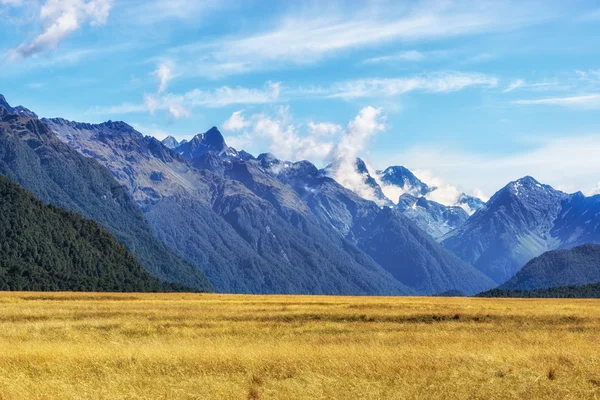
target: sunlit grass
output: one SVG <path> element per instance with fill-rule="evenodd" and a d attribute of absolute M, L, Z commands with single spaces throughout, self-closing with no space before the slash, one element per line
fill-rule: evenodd
<path fill-rule="evenodd" d="M 540 300 L 433 298 L 386 298 L 299 296 L 251 296 L 176 294 L 95 294 L 1 293 L 0 298 L 0 399 L 176 399 L 349 399 L 353 398 L 376 399 L 430 398 L 449 399 L 540 398 L 575 399 L 600 397 L 600 300 Z"/>

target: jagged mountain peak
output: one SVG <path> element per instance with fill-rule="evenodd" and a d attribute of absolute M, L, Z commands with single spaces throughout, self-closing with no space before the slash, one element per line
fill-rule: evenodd
<path fill-rule="evenodd" d="M 382 171 L 376 171 L 377 174 L 385 185 L 390 185 L 399 187 L 408 192 L 419 195 L 425 195 L 436 189 L 435 187 L 430 187 L 418 178 L 407 168 L 403 166 L 391 166 Z"/>
<path fill-rule="evenodd" d="M 559 191 L 548 185 L 542 184 L 534 178 L 530 176 L 526 176 L 509 183 L 494 195 L 488 203 L 492 205 L 500 201 L 504 201 L 507 196 L 518 199 L 524 203 L 534 203 L 549 196 L 554 198 L 558 197 L 562 197 L 566 195 L 564 192 Z"/>
<path fill-rule="evenodd" d="M 13 107 L 9 104 L 5 97 L 0 93 L 0 115 L 5 114 L 5 113 L 18 115 L 33 118 L 38 118 L 37 114 L 28 109 L 24 107 L 19 105 L 20 106 Z"/>
<path fill-rule="evenodd" d="M 213 147 L 218 148 L 225 148 L 226 146 L 225 140 L 223 136 L 217 127 L 213 126 L 212 128 L 207 131 L 204 135 L 204 142 Z"/>
<path fill-rule="evenodd" d="M 0 94 L 0 106 L 7 108 L 11 107 L 10 106 L 7 101 L 4 95 Z"/>
<path fill-rule="evenodd" d="M 84 129 L 100 131 L 106 131 L 111 132 L 112 135 L 116 135 L 120 133 L 134 133 L 144 136 L 138 132 L 130 125 L 122 121 L 114 121 L 110 120 L 97 124 L 73 121 L 67 120 L 63 118 L 41 118 L 45 122 L 52 122 L 53 124 L 69 126 L 73 128 L 80 129 Z"/>
<path fill-rule="evenodd" d="M 365 162 L 360 158 L 356 158 L 356 162 L 355 163 L 357 171 L 362 174 L 368 175 L 370 174 Z"/>
<path fill-rule="evenodd" d="M 181 144 L 172 136 L 170 135 L 161 141 L 163 145 L 170 149 L 173 149 L 179 146 Z"/>
<path fill-rule="evenodd" d="M 456 205 L 462 208 L 467 214 L 471 215 L 480 209 L 485 205 L 485 202 L 477 197 L 472 196 L 465 193 L 463 193 L 457 198 Z"/>
<path fill-rule="evenodd" d="M 263 167 L 269 167 L 273 165 L 280 164 L 281 162 L 274 154 L 270 153 L 260 153 L 256 159 L 260 162 Z"/>
<path fill-rule="evenodd" d="M 232 149 L 228 147 L 222 135 L 218 129 L 219 128 L 213 127 L 204 133 L 200 133 L 196 135 L 188 142 L 182 142 L 174 149 L 177 153 L 182 155 L 186 159 L 194 159 L 199 157 L 208 152 L 219 153 L 219 154 L 224 153 L 228 155 L 236 155 L 237 153 Z"/>

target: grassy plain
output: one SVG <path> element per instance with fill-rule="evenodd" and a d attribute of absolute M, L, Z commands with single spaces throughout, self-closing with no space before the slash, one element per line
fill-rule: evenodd
<path fill-rule="evenodd" d="M 0 399 L 417 399 L 530 399 L 545 398 L 568 399 L 600 398 L 600 300 L 533 300 L 449 298 L 383 298 L 303 296 L 252 296 L 181 294 L 132 294 L 0 293 Z"/>

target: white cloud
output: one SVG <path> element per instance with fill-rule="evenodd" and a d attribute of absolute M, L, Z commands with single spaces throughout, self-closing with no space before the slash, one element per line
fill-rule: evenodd
<path fill-rule="evenodd" d="M 173 77 L 173 73 L 171 64 L 166 62 L 160 64 L 157 68 L 152 74 L 158 79 L 159 83 L 158 94 L 162 93 L 166 89 L 169 82 Z"/>
<path fill-rule="evenodd" d="M 312 95 L 333 98 L 352 99 L 370 97 L 391 97 L 415 91 L 419 91 L 431 93 L 444 93 L 458 91 L 470 87 L 495 87 L 498 83 L 498 78 L 478 73 L 468 73 L 449 71 L 398 78 L 385 78 L 379 79 L 375 78 L 354 80 L 338 83 L 326 88 L 316 88 L 300 89 L 299 92 L 306 95 Z"/>
<path fill-rule="evenodd" d="M 310 134 L 316 136 L 330 136 L 335 135 L 341 133 L 343 129 L 340 125 L 332 123 L 326 122 L 317 123 L 310 121 L 307 125 Z"/>
<path fill-rule="evenodd" d="M 223 131 L 239 131 L 249 126 L 250 122 L 245 119 L 243 114 L 243 110 L 239 110 L 232 113 L 229 119 L 226 120 L 222 125 Z"/>
<path fill-rule="evenodd" d="M 600 195 L 600 182 L 598 182 L 595 187 L 591 190 L 587 191 L 587 193 L 586 194 L 590 196 L 596 195 Z"/>
<path fill-rule="evenodd" d="M 366 177 L 359 173 L 356 168 L 356 158 L 366 149 L 369 139 L 377 133 L 385 129 L 381 109 L 368 106 L 362 109 L 352 122 L 350 122 L 343 136 L 333 149 L 330 156 L 331 166 L 329 173 L 335 180 L 343 186 L 353 191 L 364 198 L 378 202 L 374 189 L 365 183 Z"/>
<path fill-rule="evenodd" d="M 351 7 L 336 9 L 330 6 L 326 9 L 296 11 L 293 15 L 276 22 L 274 28 L 258 33 L 246 32 L 240 36 L 221 39 L 210 42 L 203 41 L 171 49 L 172 55 L 178 55 L 181 61 L 188 60 L 188 72 L 204 75 L 221 76 L 257 70 L 274 69 L 292 65 L 308 65 L 342 52 L 399 41 L 410 42 L 425 40 L 432 40 L 506 29 L 543 20 L 555 14 L 551 6 L 541 7 L 537 4 L 513 1 L 503 2 L 482 2 L 473 0 L 460 2 L 447 1 L 439 2 L 424 1 L 414 2 L 353 2 Z M 265 21 L 263 26 L 268 26 L 270 21 Z"/>
<path fill-rule="evenodd" d="M 563 97 L 557 97 L 537 99 L 517 100 L 512 103 L 522 105 L 547 105 L 558 106 L 577 109 L 594 109 L 592 110 L 600 109 L 600 94 L 588 94 L 586 95 Z"/>
<path fill-rule="evenodd" d="M 384 56 L 370 58 L 363 61 L 363 64 L 376 64 L 386 62 L 402 61 L 406 61 L 415 62 L 423 60 L 425 58 L 425 54 L 422 52 L 414 50 L 410 50 L 408 51 L 404 51 L 395 54 Z"/>
<path fill-rule="evenodd" d="M 421 170 L 412 171 L 416 176 L 431 188 L 435 187 L 436 189 L 426 195 L 427 199 L 449 206 L 456 205 L 459 197 L 464 192 L 455 186 L 448 183 L 436 176 L 429 170 Z"/>
<path fill-rule="evenodd" d="M 272 82 L 268 81 L 263 89 L 251 89 L 239 86 L 235 87 L 223 86 L 218 88 L 213 91 L 204 91 L 199 89 L 195 89 L 183 95 L 184 99 L 193 106 L 202 106 L 215 108 L 238 104 L 262 104 L 273 103 L 277 101 L 281 92 L 281 84 L 278 82 Z"/>
<path fill-rule="evenodd" d="M 249 132 L 243 132 L 245 133 L 232 136 L 228 135 L 225 135 L 225 140 L 228 145 L 236 149 L 241 150 L 251 151 L 252 147 L 255 142 L 255 140 Z"/>
<path fill-rule="evenodd" d="M 165 96 L 159 96 L 151 94 L 146 94 L 144 97 L 144 105 L 150 114 L 154 115 L 156 110 L 167 110 L 173 118 L 178 119 L 191 116 L 191 112 L 183 105 L 184 98 L 180 96 L 167 95 Z"/>
<path fill-rule="evenodd" d="M 508 87 L 504 90 L 503 89 L 503 93 L 507 93 L 515 90 L 521 87 L 525 84 L 525 81 L 521 79 L 518 79 L 511 82 L 510 83 Z"/>
<path fill-rule="evenodd" d="M 571 134 L 561 138 L 553 138 L 536 144 L 534 148 L 505 156 L 480 153 L 470 153 L 454 148 L 444 148 L 433 146 L 416 146 L 402 152 L 386 155 L 380 155 L 379 162 L 383 165 L 404 165 L 422 175 L 417 175 L 426 182 L 428 178 L 422 171 L 430 171 L 431 175 L 439 178 L 444 182 L 460 182 L 467 192 L 475 194 L 476 189 L 481 191 L 479 197 L 486 198 L 481 193 L 490 196 L 509 182 L 527 175 L 532 176 L 541 182 L 572 192 L 592 187 L 597 182 L 600 173 L 600 134 L 578 135 Z"/>
<path fill-rule="evenodd" d="M 257 114 L 252 117 L 252 125 L 251 132 L 254 137 L 265 139 L 270 143 L 269 150 L 278 157 L 287 160 L 295 161 L 304 160 L 309 160 L 316 162 L 325 158 L 330 154 L 334 144 L 330 141 L 323 141 L 322 138 L 312 134 L 306 135 L 301 134 L 300 130 L 301 126 L 292 123 L 292 118 L 288 107 L 280 107 L 275 117 L 264 114 Z"/>
<path fill-rule="evenodd" d="M 320 165 L 330 158 L 336 141 L 343 130 L 341 126 L 328 122 L 318 122 L 310 121 L 306 125 L 294 123 L 289 107 L 279 106 L 274 113 L 269 114 L 262 112 L 245 117 L 242 110 L 234 112 L 228 120 L 224 122 L 223 127 L 225 131 L 237 132 L 236 135 L 228 136 L 227 140 L 234 148 L 241 149 L 262 151 L 266 148 L 277 157 L 286 160 L 292 161 L 309 160 Z"/>
<path fill-rule="evenodd" d="M 28 57 L 46 50 L 54 48 L 64 39 L 79 29 L 86 24 L 92 26 L 103 25 L 107 20 L 112 4 L 112 0 L 47 0 L 45 4 L 41 7 L 39 16 L 42 26 L 42 32 L 30 42 L 22 44 L 12 51 L 11 59 L 16 60 Z"/>
<path fill-rule="evenodd" d="M 143 104 L 136 104 L 126 103 L 105 108 L 97 107 L 89 110 L 88 113 L 99 114 L 122 114 L 140 112 L 146 110 L 152 114 L 158 111 L 167 111 L 173 118 L 190 117 L 191 109 L 199 107 L 218 108 L 231 105 L 250 104 L 260 104 L 273 103 L 278 100 L 281 88 L 280 83 L 267 82 L 264 89 L 253 89 L 242 87 L 234 87 L 224 86 L 211 90 L 194 89 L 182 94 L 163 93 L 151 94 L 145 93 Z"/>

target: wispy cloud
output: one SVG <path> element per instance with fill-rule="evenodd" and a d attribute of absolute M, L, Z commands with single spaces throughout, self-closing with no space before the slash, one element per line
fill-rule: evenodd
<path fill-rule="evenodd" d="M 0 0 L 0 5 L 10 6 L 14 6 L 13 7 L 22 5 L 24 2 L 24 0 Z"/>
<path fill-rule="evenodd" d="M 404 51 L 390 55 L 383 56 L 370 58 L 366 59 L 361 63 L 366 64 L 375 64 L 387 62 L 406 61 L 411 62 L 415 62 L 423 60 L 426 56 L 423 52 L 415 50 L 410 50 L 408 51 Z"/>
<path fill-rule="evenodd" d="M 84 25 L 88 24 L 91 26 L 103 25 L 107 20 L 112 4 L 112 0 L 47 0 L 40 10 L 39 17 L 42 28 L 42 32 L 29 42 L 23 43 L 16 48 L 11 53 L 11 59 L 14 61 L 29 57 L 33 55 L 55 47 L 64 39 L 78 30 Z"/>
<path fill-rule="evenodd" d="M 162 93 L 166 89 L 169 82 L 173 77 L 173 71 L 172 64 L 168 62 L 162 62 L 152 74 L 158 79 L 159 83 L 158 93 Z"/>
<path fill-rule="evenodd" d="M 351 10 L 328 10 L 327 18 L 321 13 L 300 13 L 296 16 L 285 18 L 276 23 L 275 28 L 258 33 L 246 33 L 242 36 L 220 39 L 210 42 L 203 41 L 173 48 L 170 53 L 183 60 L 191 58 L 189 71 L 204 75 L 222 76 L 257 70 L 271 69 L 292 65 L 309 65 L 340 52 L 398 41 L 413 42 L 502 30 L 543 20 L 552 13 L 551 7 L 540 8 L 520 2 L 481 2 L 477 1 L 451 2 L 420 1 L 415 3 L 391 2 L 356 2 Z"/>
<path fill-rule="evenodd" d="M 234 112 L 222 125 L 223 130 L 227 132 L 234 132 L 239 131 L 246 128 L 250 125 L 250 121 L 246 120 L 243 113 L 243 110 L 239 110 Z"/>
<path fill-rule="evenodd" d="M 153 114 L 157 111 L 166 111 L 175 119 L 191 116 L 191 109 L 199 107 L 218 108 L 232 105 L 255 104 L 264 104 L 277 102 L 280 94 L 281 86 L 279 82 L 267 82 L 263 89 L 248 88 L 239 86 L 235 87 L 224 86 L 211 90 L 194 89 L 181 94 L 165 93 L 145 93 L 143 104 L 124 103 L 120 105 L 105 107 L 96 107 L 87 111 L 91 114 L 101 114 L 105 115 L 135 113 L 147 111 Z"/>
<path fill-rule="evenodd" d="M 511 82 L 510 83 L 507 88 L 503 90 L 503 93 L 506 93 L 511 92 L 525 85 L 525 81 L 521 79 L 518 79 Z"/>
<path fill-rule="evenodd" d="M 556 97 L 537 99 L 531 99 L 517 100 L 512 103 L 522 105 L 547 105 L 564 107 L 576 109 L 591 110 L 600 109 L 600 94 L 586 94 L 586 95 L 563 97 Z"/>
<path fill-rule="evenodd" d="M 490 196 L 509 182 L 527 175 L 531 175 L 540 181 L 569 192 L 581 190 L 591 192 L 600 175 L 600 143 L 600 134 L 575 135 L 570 132 L 562 137 L 553 138 L 538 142 L 532 148 L 505 155 L 479 152 L 475 153 L 467 152 L 463 149 L 446 147 L 421 145 L 412 147 L 403 151 L 379 155 L 377 167 L 397 164 L 404 165 L 416 172 L 427 171 L 447 182 L 462 182 L 469 193 L 476 188 L 481 189 L 485 195 Z M 425 174 L 422 178 L 427 179 Z"/>
<path fill-rule="evenodd" d="M 352 99 L 374 97 L 386 97 L 395 96 L 415 91 L 431 93 L 445 93 L 457 91 L 470 87 L 494 87 L 498 85 L 498 78 L 484 74 L 476 73 L 448 72 L 439 72 L 408 77 L 392 78 L 374 78 L 354 80 L 337 83 L 329 87 L 323 88 L 318 87 L 298 89 L 302 94 L 333 98 Z"/>
<path fill-rule="evenodd" d="M 141 104 L 125 103 L 118 105 L 106 107 L 94 107 L 89 109 L 85 114 L 94 115 L 116 115 L 134 113 L 145 112 L 147 109 L 145 105 Z"/>
<path fill-rule="evenodd" d="M 341 138 L 333 148 L 329 157 L 331 161 L 331 168 L 327 171 L 335 180 L 343 186 L 353 191 L 362 197 L 377 202 L 381 201 L 377 198 L 374 190 L 366 181 L 367 178 L 356 169 L 356 160 L 366 149 L 371 138 L 376 134 L 385 130 L 385 118 L 382 113 L 382 109 L 369 106 L 360 110 L 357 116 L 349 123 L 347 128 Z"/>

